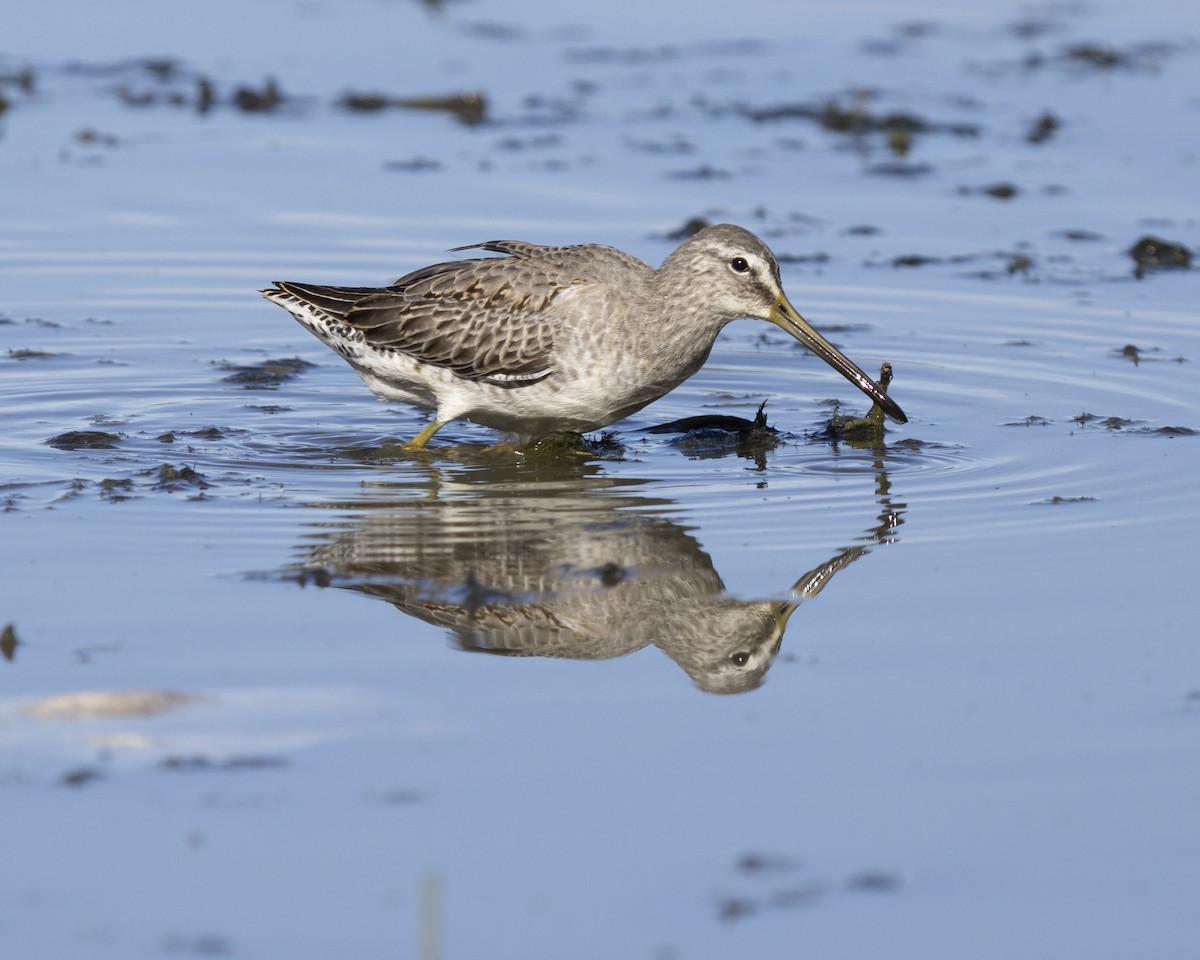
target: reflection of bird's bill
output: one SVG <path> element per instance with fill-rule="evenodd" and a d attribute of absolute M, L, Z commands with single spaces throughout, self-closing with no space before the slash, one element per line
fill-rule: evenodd
<path fill-rule="evenodd" d="M 907 423 L 907 418 L 900 407 L 868 376 L 810 325 L 798 312 L 782 292 L 777 299 L 769 317 L 770 321 L 793 336 L 803 345 L 833 367 L 881 407 L 890 418 L 899 423 Z"/>
<path fill-rule="evenodd" d="M 785 602 L 781 601 L 776 604 L 774 608 L 775 619 L 777 627 L 777 638 L 771 653 L 772 657 L 777 653 L 781 646 L 784 633 L 786 631 L 789 620 L 793 613 L 799 608 L 800 603 L 791 601 Z"/>

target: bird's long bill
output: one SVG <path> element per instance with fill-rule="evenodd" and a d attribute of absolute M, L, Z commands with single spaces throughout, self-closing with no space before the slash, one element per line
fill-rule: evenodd
<path fill-rule="evenodd" d="M 769 320 L 793 336 L 803 345 L 838 371 L 881 407 L 890 418 L 899 423 L 907 423 L 907 417 L 899 406 L 867 375 L 811 326 L 796 310 L 784 295 L 780 294 L 770 315 Z"/>

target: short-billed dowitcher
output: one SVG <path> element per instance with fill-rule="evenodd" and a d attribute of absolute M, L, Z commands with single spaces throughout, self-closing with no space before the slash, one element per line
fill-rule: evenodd
<path fill-rule="evenodd" d="M 384 287 L 340 287 L 282 281 L 262 292 L 347 360 L 379 398 L 409 402 L 434 411 L 434 418 L 406 447 L 419 451 L 446 422 L 461 418 L 530 439 L 556 431 L 590 432 L 629 416 L 694 375 L 705 362 L 721 329 L 737 318 L 758 318 L 779 326 L 849 379 L 897 422 L 907 421 L 903 411 L 877 384 L 802 318 L 783 292 L 777 260 L 765 243 L 738 225 L 707 226 L 682 243 L 657 270 L 625 252 L 603 245 L 541 246 L 521 241 L 490 241 L 455 249 L 479 249 L 503 255 L 434 264 L 411 273 Z"/>

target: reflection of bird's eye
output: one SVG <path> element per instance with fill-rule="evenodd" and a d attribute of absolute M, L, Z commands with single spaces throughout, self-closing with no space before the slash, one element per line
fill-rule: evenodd
<path fill-rule="evenodd" d="M 729 657 L 729 660 L 736 666 L 740 667 L 745 665 L 749 661 L 750 655 L 745 652 L 737 652 Z"/>
<path fill-rule="evenodd" d="M 625 578 L 625 570 L 614 562 L 610 561 L 600 569 L 600 580 L 603 586 L 611 588 L 616 586 L 622 582 Z"/>

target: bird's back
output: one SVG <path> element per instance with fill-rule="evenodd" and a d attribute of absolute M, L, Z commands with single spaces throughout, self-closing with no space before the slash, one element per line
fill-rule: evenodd
<path fill-rule="evenodd" d="M 263 294 L 289 311 L 320 338 L 346 356 L 350 345 L 381 351 L 395 351 L 421 362 L 449 369 L 464 379 L 517 385 L 542 379 L 552 366 L 555 341 L 561 336 L 565 315 L 552 307 L 567 290 L 593 283 L 604 285 L 645 283 L 655 273 L 647 264 L 615 248 L 598 245 L 547 247 L 519 241 L 490 241 L 462 249 L 481 249 L 505 255 L 444 262 L 418 269 L 381 288 L 343 287 L 281 281 Z"/>

